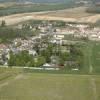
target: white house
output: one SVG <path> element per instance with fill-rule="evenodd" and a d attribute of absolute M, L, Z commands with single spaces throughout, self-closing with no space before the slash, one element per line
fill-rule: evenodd
<path fill-rule="evenodd" d="M 51 67 L 51 65 L 47 63 L 46 63 L 42 66 L 46 68 L 47 66 L 48 68 Z"/>
<path fill-rule="evenodd" d="M 35 50 L 29 50 L 29 54 L 33 55 L 33 56 L 37 54 Z"/>

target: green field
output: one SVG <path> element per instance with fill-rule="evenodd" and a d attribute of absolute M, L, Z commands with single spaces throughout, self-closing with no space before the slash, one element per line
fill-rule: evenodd
<path fill-rule="evenodd" d="M 93 48 L 92 50 L 91 63 L 93 67 L 93 72 L 96 73 L 100 73 L 100 42 L 96 42 L 91 44 L 93 45 L 92 49 Z"/>
<path fill-rule="evenodd" d="M 13 75 L 11 78 L 0 81 L 0 100 L 100 100 L 100 80 L 100 76 L 94 76 L 80 75 L 76 75 L 58 74 L 49 74 L 31 73 L 26 73 L 28 74 L 22 73 L 18 73 L 20 74 Z M 2 74 L 1 72 L 0 76 Z M 13 70 L 15 70 L 14 68 Z M 5 73 L 4 71 L 3 73 Z M 13 74 L 13 71 L 12 72 Z"/>
<path fill-rule="evenodd" d="M 74 72 L 72 72 L 73 74 L 65 74 L 69 72 L 66 71 L 43 71 L 39 71 L 24 69 L 18 68 L 20 69 L 12 68 L 0 68 L 0 100 L 100 100 L 100 75 L 96 75 L 96 74 L 100 74 L 100 66 L 99 68 L 100 62 L 100 42 L 94 42 L 89 41 L 85 42 L 81 42 L 77 45 L 82 45 L 82 47 L 81 48 L 84 53 L 84 65 L 80 72 L 82 72 L 84 75 L 80 75 L 82 73 L 76 73 L 75 75 Z M 90 74 L 90 75 L 86 75 L 84 74 Z M 91 75 L 92 73 L 94 75 Z"/>
<path fill-rule="evenodd" d="M 36 12 L 45 11 L 59 10 L 63 9 L 70 8 L 74 5 L 72 4 L 58 4 L 60 3 L 56 4 L 55 3 L 53 4 L 28 4 L 24 5 L 26 4 L 20 5 L 22 4 L 17 5 L 13 5 L 8 7 L 1 8 L 0 11 L 0 16 L 11 15 L 11 14 L 22 13 Z"/>
<path fill-rule="evenodd" d="M 92 74 L 100 74 L 100 42 L 90 41 L 86 42 L 83 43 L 85 44 L 80 43 L 81 45 L 82 50 L 84 54 L 84 58 L 83 61 L 84 61 L 83 65 L 83 69 L 81 69 L 82 72 Z"/>
<path fill-rule="evenodd" d="M 84 67 L 82 68 L 86 69 L 83 71 L 86 72 L 88 71 L 88 73 L 95 74 L 100 74 L 100 42 L 92 41 L 88 41 L 90 42 L 85 43 L 85 45 L 82 45 L 85 57 L 84 55 Z"/>
<path fill-rule="evenodd" d="M 100 6 L 95 6 L 97 5 L 89 7 L 86 11 L 89 13 L 95 13 L 100 14 Z"/>

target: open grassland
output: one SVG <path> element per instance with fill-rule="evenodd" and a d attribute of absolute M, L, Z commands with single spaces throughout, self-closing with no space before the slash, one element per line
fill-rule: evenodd
<path fill-rule="evenodd" d="M 96 73 L 100 73 L 100 42 L 96 42 L 92 43 L 93 47 L 92 45 L 92 50 L 91 63 L 93 67 L 93 72 Z"/>
<path fill-rule="evenodd" d="M 20 73 L 22 73 L 22 70 L 18 69 L 6 68 L 1 68 L 0 66 L 0 83 L 3 83 L 1 82 L 9 79 L 15 76 Z"/>
<path fill-rule="evenodd" d="M 33 5 L 33 3 L 29 4 L 17 3 L 8 3 L 8 6 L 7 3 L 3 3 L 1 4 L 0 5 L 0 16 L 4 16 L 14 14 L 22 13 L 35 12 L 46 11 L 59 10 L 68 8 L 72 7 L 70 3 L 69 5 L 67 4 L 59 4 L 53 3 L 55 4 L 51 3 L 52 4 L 46 3 L 42 4 L 38 3 L 34 3 Z"/>
<path fill-rule="evenodd" d="M 81 70 L 80 71 L 81 73 L 96 74 L 100 74 L 100 42 L 98 41 L 99 42 L 95 41 L 88 41 L 86 42 L 82 42 L 84 43 L 80 42 L 79 44 L 84 55 L 83 64 L 83 66 Z"/>
<path fill-rule="evenodd" d="M 0 84 L 0 100 L 100 100 L 100 80 L 100 76 L 94 76 L 80 75 L 76 75 L 58 74 L 45 74 L 33 73 L 25 74 L 19 73 L 21 74 L 17 75 L 11 79 L 10 80 L 6 80 L 1 83 Z"/>
<path fill-rule="evenodd" d="M 82 71 L 86 73 L 86 72 L 90 74 L 100 74 L 100 42 L 93 41 L 89 41 L 83 45 L 82 46 L 84 54 L 84 66 Z"/>
<path fill-rule="evenodd" d="M 81 70 L 81 72 L 85 73 L 89 73 L 90 67 L 90 52 L 89 49 L 90 49 L 89 45 L 90 47 L 89 43 L 83 42 L 82 44 L 81 42 L 79 43 L 84 56 L 83 62 L 83 66 Z"/>

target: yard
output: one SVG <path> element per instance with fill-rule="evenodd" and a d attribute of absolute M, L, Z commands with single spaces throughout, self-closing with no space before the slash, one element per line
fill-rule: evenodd
<path fill-rule="evenodd" d="M 60 74 L 56 74 L 38 73 L 21 73 L 14 76 L 8 80 L 9 79 L 6 79 L 2 81 L 0 81 L 0 100 L 100 100 L 100 80 L 100 76 L 96 76 L 82 75 L 74 75 Z"/>

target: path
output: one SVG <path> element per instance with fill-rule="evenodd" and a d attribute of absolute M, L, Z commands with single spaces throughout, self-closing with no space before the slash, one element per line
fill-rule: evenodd
<path fill-rule="evenodd" d="M 92 56 L 93 44 L 91 43 L 88 44 L 89 48 L 88 51 L 88 55 L 89 67 L 89 73 L 91 74 L 93 71 L 92 58 Z"/>
<path fill-rule="evenodd" d="M 91 78 L 90 83 L 91 83 L 91 87 L 93 94 L 93 100 L 98 100 L 97 92 L 95 80 L 94 78 Z"/>
<path fill-rule="evenodd" d="M 0 84 L 0 89 L 5 86 L 9 84 L 9 82 L 5 82 L 5 83 Z"/>
<path fill-rule="evenodd" d="M 15 81 L 20 79 L 24 78 L 24 75 L 22 74 L 18 74 L 20 75 L 15 76 L 15 78 L 7 80 L 6 82 L 0 84 L 0 90 L 5 86 L 6 86 Z"/>

